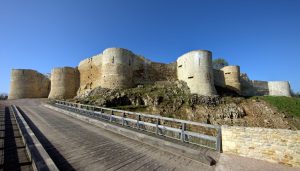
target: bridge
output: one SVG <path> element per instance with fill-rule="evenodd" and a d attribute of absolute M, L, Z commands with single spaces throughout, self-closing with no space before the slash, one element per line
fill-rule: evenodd
<path fill-rule="evenodd" d="M 211 125 L 139 113 L 59 101 L 54 101 L 50 103 L 47 99 L 21 99 L 17 100 L 4 101 L 0 103 L 1 125 L 0 153 L 1 151 L 0 169 L 7 170 L 128 170 L 225 170 L 231 170 L 239 164 L 232 165 L 224 164 L 224 159 L 220 158 L 221 145 L 220 132 L 220 127 Z M 258 166 L 260 162 L 256 162 Z"/>

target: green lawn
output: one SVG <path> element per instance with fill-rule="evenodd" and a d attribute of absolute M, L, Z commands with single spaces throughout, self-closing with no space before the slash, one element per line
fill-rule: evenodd
<path fill-rule="evenodd" d="M 300 117 L 300 98 L 290 97 L 285 97 L 279 96 L 281 97 L 273 96 L 262 96 L 258 98 L 264 100 L 267 102 L 278 109 L 279 111 L 284 112 L 291 115 L 298 117 Z"/>

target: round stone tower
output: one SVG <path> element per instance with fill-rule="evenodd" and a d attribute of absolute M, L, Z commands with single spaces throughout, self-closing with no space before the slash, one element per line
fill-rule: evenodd
<path fill-rule="evenodd" d="M 240 74 L 240 67 L 238 66 L 226 66 L 221 69 L 222 70 L 224 74 L 224 78 L 225 84 L 227 88 L 235 91 L 240 94 L 241 92 Z"/>
<path fill-rule="evenodd" d="M 290 97 L 291 96 L 290 85 L 288 81 L 269 81 L 268 84 L 269 91 L 269 95 L 274 96 L 286 96 Z"/>
<path fill-rule="evenodd" d="M 77 90 L 79 86 L 79 78 L 78 69 L 76 68 L 68 67 L 65 67 L 61 68 L 56 68 L 52 69 L 51 76 L 51 90 L 48 98 L 57 99 L 65 99 L 72 98 L 77 95 L 76 94 Z"/>
<path fill-rule="evenodd" d="M 125 49 L 119 48 L 109 48 L 105 50 L 104 50 L 102 55 L 101 80 L 101 87 L 106 88 L 114 89 L 123 88 L 130 88 L 134 86 L 133 83 L 133 67 L 132 67 L 134 58 L 134 54 L 130 51 Z"/>
<path fill-rule="evenodd" d="M 34 70 L 26 69 L 12 69 L 11 73 L 10 92 L 8 98 L 9 99 L 31 98 L 40 98 L 47 97 L 49 93 L 50 81 L 47 77 L 40 73 Z"/>
<path fill-rule="evenodd" d="M 177 76 L 179 80 L 181 80 L 185 81 L 190 89 L 191 93 L 208 96 L 215 95 L 217 94 L 214 85 L 213 73 L 212 62 L 212 54 L 210 51 L 204 50 L 197 50 L 186 53 L 177 59 Z"/>

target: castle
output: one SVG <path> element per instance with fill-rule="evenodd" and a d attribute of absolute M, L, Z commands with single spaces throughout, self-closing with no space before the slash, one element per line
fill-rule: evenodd
<path fill-rule="evenodd" d="M 51 73 L 51 78 L 41 74 L 34 70 L 18 69 L 13 69 L 11 75 L 9 99 L 30 98 L 41 98 L 68 99 L 87 92 L 97 87 L 113 89 L 119 89 L 136 87 L 138 85 L 153 84 L 160 81 L 172 81 L 181 80 L 185 82 L 190 89 L 191 93 L 208 96 L 217 95 L 217 88 L 229 90 L 243 96 L 267 95 L 278 96 L 291 96 L 289 83 L 286 81 L 273 81 L 271 82 L 250 80 L 245 73 L 240 73 L 240 66 L 226 66 L 218 70 L 212 68 L 212 52 L 204 50 L 197 50 L 189 52 L 179 57 L 176 62 L 168 64 L 153 62 L 128 50 L 120 48 L 107 48 L 102 53 L 86 59 L 80 62 L 78 66 L 74 68 L 70 67 L 54 68 Z"/>

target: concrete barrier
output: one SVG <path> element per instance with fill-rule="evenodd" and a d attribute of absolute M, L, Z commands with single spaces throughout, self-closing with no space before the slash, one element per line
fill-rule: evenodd
<path fill-rule="evenodd" d="M 35 171 L 49 170 L 54 171 L 58 171 L 58 169 L 53 161 L 45 150 L 42 145 L 37 138 L 30 128 L 29 126 L 15 105 L 12 105 L 13 112 L 17 122 L 18 127 L 22 136 L 22 138 L 25 144 L 27 153 L 29 157 L 32 162 L 32 166 Z"/>

